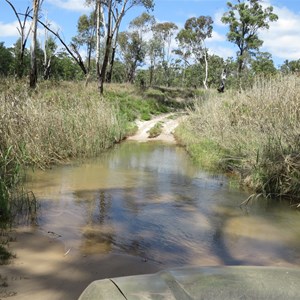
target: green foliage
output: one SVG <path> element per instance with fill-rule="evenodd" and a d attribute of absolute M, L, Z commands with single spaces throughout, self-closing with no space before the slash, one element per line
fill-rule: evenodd
<path fill-rule="evenodd" d="M 77 34 L 72 40 L 73 44 L 75 48 L 79 48 L 81 46 L 85 46 L 86 50 L 87 62 L 87 66 L 88 72 L 90 72 L 91 64 L 91 57 L 92 53 L 95 49 L 96 45 L 96 19 L 95 12 L 92 12 L 89 16 L 85 15 L 85 14 L 81 16 L 80 17 L 77 24 Z M 75 50 L 78 51 L 78 49 Z"/>
<path fill-rule="evenodd" d="M 78 65 L 70 57 L 66 52 L 59 52 L 52 60 L 52 65 L 50 78 L 52 79 L 59 80 L 79 80 L 83 79 L 84 75 L 83 76 L 82 71 Z"/>
<path fill-rule="evenodd" d="M 125 86 L 128 88 L 120 89 L 113 89 L 106 91 L 105 96 L 114 106 L 116 106 L 120 113 L 127 121 L 131 122 L 137 119 L 150 120 L 152 115 L 156 115 L 162 113 L 169 112 L 169 107 L 158 99 L 154 99 L 146 96 L 145 98 L 136 95 L 134 90 L 128 86 Z"/>
<path fill-rule="evenodd" d="M 185 23 L 184 29 L 181 30 L 176 37 L 179 42 L 180 48 L 182 47 L 190 51 L 195 56 L 197 61 L 199 62 L 203 56 L 203 51 L 206 51 L 204 44 L 205 39 L 211 37 L 212 33 L 213 25 L 212 27 L 213 22 L 212 18 L 208 16 L 201 16 L 197 18 L 195 17 L 188 19 Z"/>
<path fill-rule="evenodd" d="M 132 32 L 121 32 L 119 35 L 119 43 L 122 54 L 124 59 L 124 63 L 126 67 L 127 71 L 127 78 L 128 82 L 133 83 L 137 67 L 143 64 L 146 52 L 146 44 L 143 40 L 139 34 L 137 30 Z"/>
<path fill-rule="evenodd" d="M 271 54 L 267 52 L 260 52 L 256 54 L 256 59 L 251 62 L 251 68 L 255 75 L 270 76 L 274 75 L 278 72 L 277 71 L 274 65 Z"/>
<path fill-rule="evenodd" d="M 236 4 L 229 2 L 227 3 L 228 11 L 222 16 L 222 22 L 229 25 L 229 32 L 227 35 L 228 40 L 238 46 L 239 50 L 239 74 L 243 70 L 244 66 L 245 55 L 250 54 L 254 51 L 256 51 L 262 46 L 263 42 L 258 36 L 258 30 L 263 29 L 269 29 L 269 23 L 277 20 L 279 16 L 273 13 L 273 7 L 271 6 L 265 8 L 260 4 L 260 0 L 243 0 L 245 1 L 240 1 Z"/>
<path fill-rule="evenodd" d="M 0 76 L 8 76 L 10 73 L 10 69 L 13 62 L 13 57 L 11 52 L 6 48 L 5 47 L 3 42 L 1 42 L 0 45 Z"/>
<path fill-rule="evenodd" d="M 163 123 L 162 122 L 158 122 L 148 131 L 149 135 L 148 137 L 150 138 L 154 138 L 158 136 L 162 133 L 163 125 Z"/>
<path fill-rule="evenodd" d="M 289 61 L 290 60 L 285 60 L 283 65 L 280 68 L 281 71 L 285 74 L 295 74 L 293 73 L 299 74 L 300 70 L 300 58 L 299 60 L 295 60 Z"/>

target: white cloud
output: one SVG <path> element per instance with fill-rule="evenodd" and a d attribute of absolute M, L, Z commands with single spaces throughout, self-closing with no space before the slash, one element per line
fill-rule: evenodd
<path fill-rule="evenodd" d="M 47 2 L 63 9 L 69 10 L 73 11 L 86 12 L 91 10 L 92 9 L 85 4 L 85 0 L 47 0 Z"/>
<path fill-rule="evenodd" d="M 222 42 L 226 40 L 226 36 L 219 33 L 213 30 L 212 35 L 212 37 L 208 39 L 207 40 L 208 44 L 210 42 Z"/>
<path fill-rule="evenodd" d="M 295 13 L 284 7 L 274 7 L 274 11 L 279 17 L 278 21 L 270 24 L 269 30 L 261 31 L 260 36 L 264 42 L 262 50 L 272 53 L 273 57 L 275 56 L 282 59 L 288 59 L 293 60 L 300 59 L 300 42 L 299 44 L 300 36 L 300 13 Z"/>
<path fill-rule="evenodd" d="M 236 54 L 234 50 L 231 48 L 225 46 L 217 45 L 210 45 L 208 50 L 209 54 L 214 54 L 219 56 L 225 59 L 227 59 L 229 57 L 235 57 Z"/>
<path fill-rule="evenodd" d="M 20 26 L 19 25 L 18 21 L 15 21 L 11 23 L 6 23 L 0 22 L 0 37 L 14 37 L 19 36 L 18 30 L 16 29 Z"/>
<path fill-rule="evenodd" d="M 213 19 L 214 21 L 214 25 L 216 25 L 222 27 L 227 27 L 227 25 L 222 22 L 221 19 L 223 15 L 226 12 L 223 10 L 218 10 L 214 15 Z"/>

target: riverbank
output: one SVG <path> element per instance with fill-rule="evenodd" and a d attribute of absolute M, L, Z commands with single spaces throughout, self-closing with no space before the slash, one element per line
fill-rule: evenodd
<path fill-rule="evenodd" d="M 300 203 L 300 189 L 299 182 L 300 174 L 300 144 L 299 133 L 300 111 L 300 79 L 296 76 L 287 76 L 258 80 L 250 90 L 239 91 L 228 91 L 224 94 L 208 93 L 203 97 L 196 100 L 195 109 L 189 111 L 189 116 L 176 131 L 176 138 L 183 144 L 194 159 L 205 169 L 222 170 L 237 175 L 241 185 L 255 192 L 254 198 L 259 195 L 273 199 L 288 199 L 293 203 Z"/>

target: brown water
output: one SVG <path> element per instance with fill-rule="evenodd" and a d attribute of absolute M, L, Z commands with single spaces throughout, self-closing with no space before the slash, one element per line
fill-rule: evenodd
<path fill-rule="evenodd" d="M 97 159 L 60 167 L 56 167 L 51 170 L 28 173 L 27 187 L 34 192 L 40 204 L 37 225 L 42 231 L 64 242 L 66 248 L 84 255 L 113 253 L 135 255 L 146 261 L 153 261 L 167 267 L 187 265 L 230 265 L 234 264 L 251 265 L 300 265 L 300 214 L 284 203 L 275 204 L 266 200 L 258 200 L 245 210 L 240 209 L 239 204 L 249 196 L 244 193 L 230 189 L 226 178 L 205 173 L 195 166 L 182 148 L 167 144 L 127 142 L 117 146 Z"/>

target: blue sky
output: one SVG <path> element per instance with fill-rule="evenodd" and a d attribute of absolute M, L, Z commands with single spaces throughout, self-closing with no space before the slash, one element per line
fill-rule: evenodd
<path fill-rule="evenodd" d="M 207 41 L 207 46 L 211 52 L 221 56 L 225 58 L 231 56 L 235 57 L 236 47 L 226 40 L 226 34 L 228 31 L 228 27 L 221 23 L 220 19 L 223 13 L 227 10 L 226 5 L 227 0 L 156 0 L 153 14 L 156 18 L 158 22 L 169 21 L 176 23 L 180 29 L 189 17 L 197 17 L 201 15 L 210 15 L 214 20 L 214 29 L 212 38 Z M 279 17 L 278 22 L 270 24 L 270 29 L 262 31 L 259 36 L 265 41 L 261 51 L 267 51 L 272 54 L 274 61 L 277 66 L 283 63 L 285 59 L 293 60 L 300 59 L 300 5 L 299 0 L 264 0 L 264 5 L 272 5 Z M 89 8 L 84 5 L 85 0 L 44 0 L 42 15 L 47 17 L 52 23 L 52 28 L 56 28 L 68 43 L 76 33 L 76 26 L 79 16 L 89 11 Z M 18 37 L 18 33 L 16 29 L 17 24 L 13 12 L 4 0 L 0 0 L 0 42 L 4 41 L 6 46 L 10 46 L 15 42 Z M 122 26 L 122 30 L 126 29 L 128 22 L 138 15 L 142 12 L 141 8 L 136 7 L 131 9 L 125 17 Z M 26 0 L 11 0 L 19 12 L 24 12 L 27 6 L 30 6 L 32 1 Z M 40 39 L 43 39 L 43 30 L 40 31 Z"/>

